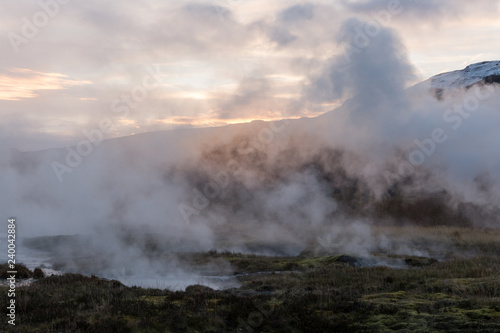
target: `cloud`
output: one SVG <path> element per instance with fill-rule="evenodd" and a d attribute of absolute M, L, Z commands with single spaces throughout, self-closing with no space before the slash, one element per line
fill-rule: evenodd
<path fill-rule="evenodd" d="M 63 90 L 73 86 L 92 84 L 92 82 L 87 80 L 77 80 L 71 79 L 66 75 L 58 73 L 47 73 L 39 72 L 29 69 L 19 68 L 9 69 L 7 74 L 0 74 L 0 100 L 4 100 L 17 101 L 26 98 L 33 98 L 39 96 L 37 92 L 41 90 Z"/>
<path fill-rule="evenodd" d="M 62 73 L 67 77 L 52 77 L 54 87 L 63 87 L 64 99 L 58 90 L 39 90 L 41 82 L 16 81 L 16 85 L 9 85 L 22 73 L 3 72 L 1 78 L 11 80 L 8 87 L 3 84 L 0 106 L 5 114 L 22 113 L 37 123 L 40 134 L 61 132 L 61 140 L 65 140 L 70 132 L 78 142 L 82 131 L 109 114 L 111 102 L 140 83 L 148 66 L 157 66 L 162 69 L 162 86 L 148 96 L 131 116 L 146 131 L 172 128 L 168 122 L 160 123 L 155 119 L 192 119 L 194 125 L 229 122 L 240 119 L 274 118 L 278 115 L 295 117 L 315 115 L 328 111 L 347 97 L 357 93 L 352 89 L 372 76 L 348 78 L 337 72 L 334 63 L 342 56 L 346 43 L 337 40 L 340 31 L 348 31 L 344 23 L 350 16 L 362 22 L 374 22 L 373 12 L 388 9 L 386 1 L 347 1 L 335 3 L 323 0 L 290 2 L 276 1 L 204 1 L 162 2 L 151 0 L 140 2 L 111 0 L 104 2 L 90 0 L 83 3 L 66 5 L 26 44 L 21 45 L 19 54 L 14 52 L 7 38 L 0 39 L 3 69 L 25 68 L 38 73 Z M 484 54 L 481 59 L 494 56 L 497 30 L 494 20 L 497 7 L 494 1 L 475 3 L 464 1 L 424 1 L 400 2 L 404 10 L 382 26 L 396 30 L 394 39 L 402 40 L 409 47 L 409 55 L 419 71 L 425 63 L 425 76 L 456 67 L 479 53 Z M 22 34 L 23 18 L 30 20 L 42 8 L 36 3 L 4 2 L 0 13 L 1 33 Z M 372 46 L 355 57 L 383 56 L 383 49 Z M 277 75 L 299 78 L 292 83 L 272 79 Z M 118 126 L 113 136 L 130 134 L 129 128 Z M 389 94 L 394 92 L 386 80 L 382 93 Z M 383 31 L 374 44 L 390 39 Z M 432 25 L 432 34 L 422 38 L 427 31 L 423 23 Z M 69 85 L 70 81 L 87 81 L 93 84 Z M 459 30 L 449 28 L 449 24 L 462 25 Z M 305 93 L 303 86 L 312 88 Z M 419 19 L 419 24 L 408 24 Z M 72 110 L 71 118 L 66 112 Z"/>
<path fill-rule="evenodd" d="M 398 98 L 404 95 L 404 89 L 414 77 L 414 70 L 407 58 L 406 51 L 399 37 L 393 30 L 379 26 L 375 32 L 369 31 L 370 27 L 367 22 L 352 18 L 344 22 L 338 36 L 339 43 L 344 49 L 343 54 L 326 62 L 320 74 L 310 78 L 311 84 L 306 87 L 306 97 L 318 102 L 327 102 L 348 97 L 354 98 L 352 103 L 356 103 L 356 108 L 364 115 L 368 115 L 373 109 L 377 110 L 377 104 L 391 100 L 394 106 Z"/>
<path fill-rule="evenodd" d="M 282 11 L 278 16 L 279 20 L 284 22 L 299 23 L 305 20 L 311 20 L 314 16 L 314 10 L 315 6 L 311 3 L 307 3 L 303 4 L 300 4 L 289 7 Z"/>
<path fill-rule="evenodd" d="M 421 21 L 423 17 L 426 24 L 430 22 L 436 23 L 465 14 L 479 13 L 491 15 L 498 11 L 498 0 L 488 0 L 473 4 L 469 1 L 465 0 L 442 0 L 438 1 L 432 0 L 398 0 L 394 1 L 382 0 L 343 0 L 342 3 L 346 9 L 354 13 L 361 14 L 370 14 L 379 13 L 382 11 L 386 11 L 391 8 L 398 8 L 398 14 L 392 17 L 397 20 L 406 20 L 409 18 Z"/>
<path fill-rule="evenodd" d="M 296 34 L 290 32 L 301 26 L 309 24 L 305 22 L 314 19 L 314 10 L 315 8 L 313 4 L 308 3 L 306 4 L 301 4 L 292 6 L 285 9 L 277 15 L 276 24 L 270 28 L 270 37 L 272 41 L 277 43 L 280 46 L 284 46 L 291 43 L 299 38 Z"/>

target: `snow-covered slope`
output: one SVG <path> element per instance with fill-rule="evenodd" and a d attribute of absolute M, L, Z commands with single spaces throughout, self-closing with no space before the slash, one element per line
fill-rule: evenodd
<path fill-rule="evenodd" d="M 465 69 L 439 74 L 429 79 L 431 88 L 436 89 L 462 88 L 470 86 L 481 81 L 492 82 L 497 82 L 500 78 L 494 76 L 500 76 L 500 61 L 488 61 L 469 65 Z"/>

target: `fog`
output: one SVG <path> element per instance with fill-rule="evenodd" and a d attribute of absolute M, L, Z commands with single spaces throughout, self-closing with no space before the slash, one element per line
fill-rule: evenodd
<path fill-rule="evenodd" d="M 37 243 L 38 249 L 50 249 L 53 263 L 67 270 L 133 281 L 142 281 L 147 285 L 181 289 L 192 283 L 206 283 L 214 287 L 225 287 L 202 278 L 217 270 L 230 276 L 231 266 L 219 263 L 213 267 L 193 267 L 178 260 L 178 253 L 217 250 L 272 255 L 297 255 L 311 244 L 334 248 L 336 252 L 367 257 L 378 251 L 391 251 L 396 254 L 431 255 L 437 251 L 433 246 L 412 244 L 375 233 L 373 227 L 380 225 L 438 225 L 484 227 L 498 227 L 500 162 L 497 145 L 500 140 L 500 88 L 495 84 L 450 89 L 438 97 L 428 81 L 412 87 L 415 74 L 402 42 L 394 30 L 383 28 L 358 52 L 351 49 L 356 27 L 364 28 L 366 24 L 357 18 L 344 21 L 336 39 L 348 54 L 328 59 L 303 87 L 305 100 L 325 101 L 342 98 L 347 99 L 341 107 L 318 117 L 233 125 L 202 129 L 178 129 L 107 140 L 96 140 L 90 144 L 33 152 L 19 152 L 2 141 L 0 210 L 4 220 L 12 216 L 17 219 L 17 236 L 22 240 L 31 237 L 62 235 L 79 235 L 83 237 L 48 245 Z M 235 110 L 262 103 L 260 90 L 226 102 Z M 24 250 L 19 246 L 20 258 Z"/>

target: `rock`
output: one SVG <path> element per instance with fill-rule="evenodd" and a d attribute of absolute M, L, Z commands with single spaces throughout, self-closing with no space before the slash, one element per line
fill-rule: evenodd
<path fill-rule="evenodd" d="M 5 279 L 11 276 L 13 274 L 7 273 L 10 271 L 14 271 L 13 270 L 17 272 L 15 275 L 17 280 L 18 279 L 25 279 L 30 278 L 34 275 L 33 274 L 27 267 L 22 264 L 16 264 L 14 268 L 12 270 L 7 263 L 0 265 L 0 278 Z"/>
<path fill-rule="evenodd" d="M 33 274 L 33 278 L 37 279 L 44 278 L 45 276 L 45 274 L 42 269 L 38 268 L 35 268 Z"/>
<path fill-rule="evenodd" d="M 358 258 L 346 255 L 340 255 L 337 260 L 337 262 L 347 263 L 354 266 L 355 265 L 360 261 Z"/>

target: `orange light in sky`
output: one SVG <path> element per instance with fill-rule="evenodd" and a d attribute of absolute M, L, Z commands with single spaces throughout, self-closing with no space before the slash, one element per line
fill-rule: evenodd
<path fill-rule="evenodd" d="M 33 98 L 39 96 L 35 91 L 44 90 L 60 90 L 67 89 L 72 86 L 87 84 L 92 84 L 92 81 L 80 80 L 75 80 L 69 79 L 67 75 L 56 73 L 45 73 L 23 68 L 14 68 L 7 71 L 13 74 L 0 74 L 0 100 L 18 101 L 24 98 Z"/>
<path fill-rule="evenodd" d="M 248 123 L 256 120 L 269 121 L 275 121 L 285 119 L 297 119 L 302 117 L 300 116 L 295 116 L 293 117 L 269 117 L 265 118 L 261 117 L 257 118 L 239 118 L 227 119 L 209 118 L 183 117 L 175 117 L 163 119 L 157 119 L 156 122 L 162 123 L 168 125 L 191 125 L 195 127 L 220 126 L 242 123 Z"/>

